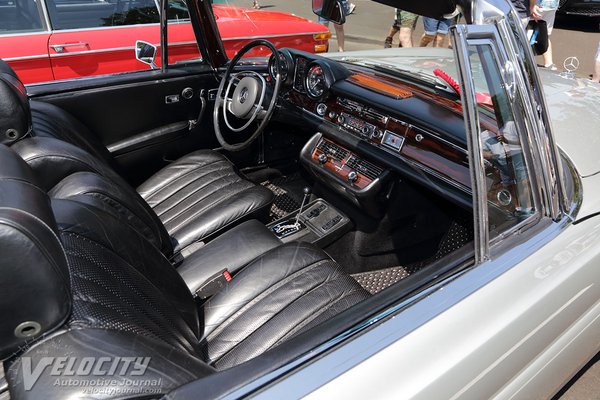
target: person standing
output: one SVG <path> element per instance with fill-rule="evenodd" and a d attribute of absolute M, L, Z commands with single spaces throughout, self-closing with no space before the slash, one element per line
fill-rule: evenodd
<path fill-rule="evenodd" d="M 343 53 L 345 44 L 345 39 L 344 24 L 337 24 L 333 23 L 336 35 L 336 39 L 338 46 L 338 51 Z M 353 13 L 355 9 L 355 5 L 347 0 L 342 0 L 342 10 L 345 16 L 347 16 Z M 318 22 L 328 27 L 329 27 L 329 21 L 319 16 Z"/>
<path fill-rule="evenodd" d="M 559 4 L 559 0 L 538 0 L 537 4 L 539 8 L 540 18 L 538 19 L 545 21 L 547 26 L 548 40 L 548 47 L 546 52 L 542 54 L 544 64 L 542 65 L 546 68 L 553 70 L 558 70 L 553 61 L 552 50 L 552 45 L 550 40 L 550 36 L 552 32 L 556 14 Z"/>
<path fill-rule="evenodd" d="M 433 18 L 423 17 L 424 31 L 425 31 L 421 38 L 420 43 L 420 47 L 426 47 L 429 43 L 433 42 L 433 47 L 442 47 L 445 39 L 449 31 L 449 28 L 452 22 L 452 19 L 447 19 L 437 20 Z"/>
<path fill-rule="evenodd" d="M 413 47 L 412 38 L 412 33 L 416 26 L 418 15 L 410 12 L 395 8 L 395 18 L 386 38 L 384 42 L 384 48 L 391 48 L 394 35 L 399 32 L 399 47 Z"/>
<path fill-rule="evenodd" d="M 518 13 L 520 17 L 524 28 L 528 23 L 530 18 L 536 20 L 540 19 L 541 15 L 540 8 L 537 4 L 536 0 L 511 0 L 512 3 L 515 9 Z"/>

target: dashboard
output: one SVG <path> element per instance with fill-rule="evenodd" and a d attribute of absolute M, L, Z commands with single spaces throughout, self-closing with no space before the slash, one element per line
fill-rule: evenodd
<path fill-rule="evenodd" d="M 314 174 L 360 205 L 367 197 L 376 195 L 391 174 L 410 177 L 445 195 L 467 207 L 471 207 L 471 182 L 462 110 L 457 99 L 411 82 L 352 65 L 335 62 L 317 56 L 286 49 L 279 53 L 285 103 L 298 110 L 314 125 L 316 133 L 301 152 L 301 160 Z M 500 185 L 501 177 L 497 170 L 488 165 L 489 200 L 505 209 L 513 207 L 515 194 Z M 269 69 L 271 78 L 275 78 L 271 60 Z"/>

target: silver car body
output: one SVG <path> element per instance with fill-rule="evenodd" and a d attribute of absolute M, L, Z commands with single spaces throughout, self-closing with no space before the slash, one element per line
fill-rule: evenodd
<path fill-rule="evenodd" d="M 524 108 L 532 124 L 529 141 L 533 155 L 538 161 L 536 170 L 544 204 L 540 218 L 527 229 L 517 230 L 491 245 L 484 231 L 476 244 L 477 261 L 475 266 L 399 303 L 372 319 L 308 354 L 295 365 L 305 365 L 292 373 L 285 368 L 270 376 L 282 378 L 262 390 L 258 398 L 285 398 L 305 396 L 314 399 L 350 398 L 437 399 L 514 399 L 551 397 L 600 350 L 600 217 L 596 215 L 600 210 L 600 86 L 579 78 L 551 73 L 526 75 L 518 69 L 517 89 L 526 101 Z M 454 30 L 454 38 L 459 58 L 470 33 L 478 38 L 496 36 L 498 46 L 516 66 L 519 61 L 509 40 L 524 41 L 524 31 L 507 39 L 506 21 L 515 17 L 507 3 L 499 1 L 477 1 L 472 3 L 474 25 Z M 391 60 L 388 50 L 332 56 L 347 59 L 370 56 L 374 62 Z M 486 218 L 483 198 L 474 190 L 474 209 L 477 218 Z M 545 95 L 535 95 L 524 83 L 530 80 L 537 89 L 543 84 Z M 478 150 L 471 140 L 470 155 L 477 161 Z M 529 52 L 522 63 L 531 66 L 534 59 Z M 462 70 L 463 86 L 470 72 Z M 466 124 L 469 131 L 469 115 L 465 115 Z"/>

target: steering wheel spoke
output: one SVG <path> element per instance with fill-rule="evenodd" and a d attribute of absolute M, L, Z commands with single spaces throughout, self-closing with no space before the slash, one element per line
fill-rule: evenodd
<path fill-rule="evenodd" d="M 217 138 L 222 147 L 231 151 L 239 151 L 249 146 L 262 132 L 270 120 L 274 110 L 281 84 L 281 79 L 278 73 L 270 99 L 268 99 L 267 88 L 269 84 L 262 75 L 254 71 L 244 71 L 233 73 L 233 70 L 243 55 L 253 48 L 259 46 L 268 47 L 275 55 L 277 51 L 270 42 L 261 39 L 253 41 L 242 48 L 231 61 L 221 81 L 216 98 L 213 119 Z M 221 132 L 220 119 L 220 113 L 228 129 L 234 132 L 245 132 L 256 121 L 260 121 L 258 126 L 246 141 L 236 144 L 227 143 Z M 230 120 L 230 116 L 247 121 L 240 127 L 235 127 Z M 279 58 L 275 56 L 276 67 L 279 71 Z"/>

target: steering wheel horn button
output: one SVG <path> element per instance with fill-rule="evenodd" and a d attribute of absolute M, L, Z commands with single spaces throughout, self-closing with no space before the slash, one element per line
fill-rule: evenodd
<path fill-rule="evenodd" d="M 231 102 L 231 111 L 237 118 L 245 118 L 250 115 L 258 97 L 261 91 L 260 85 L 258 80 L 248 76 L 241 79 L 234 91 Z"/>

